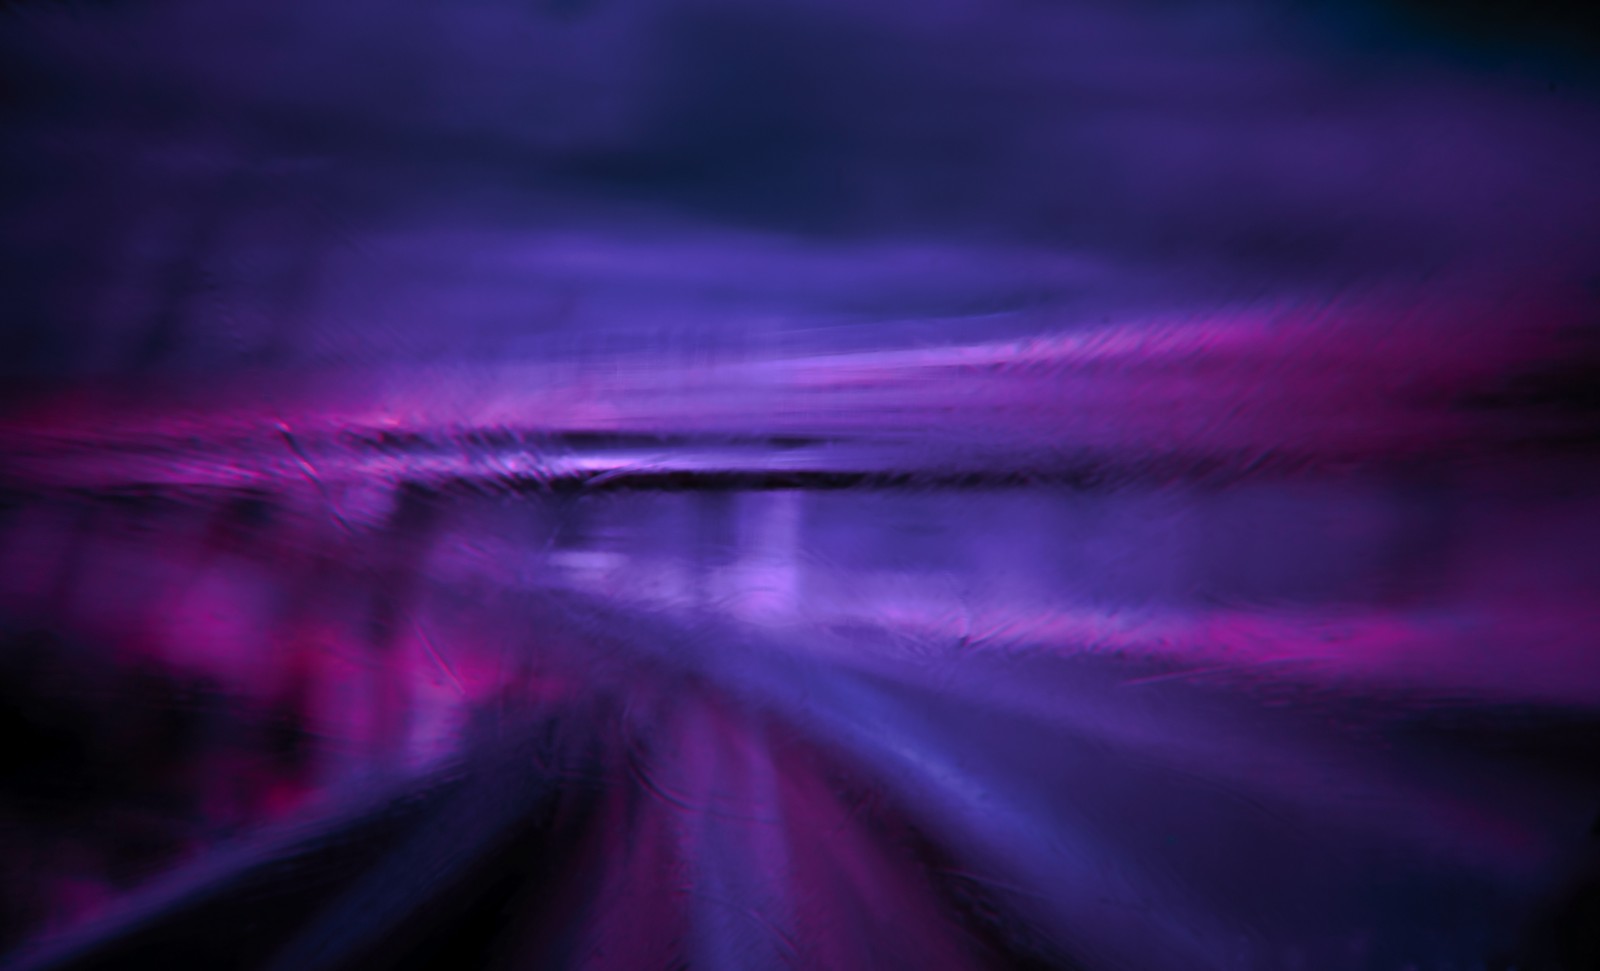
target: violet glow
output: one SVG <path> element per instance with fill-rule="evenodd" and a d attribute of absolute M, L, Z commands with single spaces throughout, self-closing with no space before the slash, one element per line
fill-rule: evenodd
<path fill-rule="evenodd" d="M 587 968 L 1567 969 L 1596 967 L 1600 528 L 1594 479 L 1594 257 L 1600 253 L 1600 89 L 1585 56 L 1596 33 L 1547 9 L 1490 25 L 1427 7 L 1215 0 L 1167 4 L 661 0 L 143 3 L 10 4 L 0 20 L 0 316 L 0 716 L 16 750 L 0 771 L 0 967 Z"/>

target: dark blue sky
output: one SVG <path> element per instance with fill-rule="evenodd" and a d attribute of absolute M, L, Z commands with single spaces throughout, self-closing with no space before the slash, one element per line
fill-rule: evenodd
<path fill-rule="evenodd" d="M 1413 289 L 1501 275 L 1516 286 L 1581 285 L 1594 273 L 1600 184 L 1600 101 L 1584 82 L 1587 27 L 1565 7 L 1295 6 L 1242 0 L 1192 2 L 727 0 L 231 2 L 12 3 L 0 26 L 4 87 L 0 285 L 8 370 L 38 373 L 379 362 L 393 358 L 543 355 L 611 333 L 635 341 L 738 342 L 771 331 L 823 331 L 853 343 L 1079 328 L 1144 313 L 1370 287 Z"/>

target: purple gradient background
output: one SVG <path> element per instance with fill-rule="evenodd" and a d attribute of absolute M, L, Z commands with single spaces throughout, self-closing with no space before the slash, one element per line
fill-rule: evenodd
<path fill-rule="evenodd" d="M 111 1 L 0 4 L 0 731 L 18 743 L 0 767 L 0 967 L 581 968 L 1585 969 L 1600 966 L 1600 603 L 1595 312 L 1600 290 L 1600 31 L 1575 8 L 1167 0 L 1034 2 L 766 0 Z"/>

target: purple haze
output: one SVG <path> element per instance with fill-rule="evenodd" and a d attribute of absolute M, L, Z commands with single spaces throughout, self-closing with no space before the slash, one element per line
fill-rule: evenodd
<path fill-rule="evenodd" d="M 1427 3 L 717 0 L 22 1 L 0 6 L 0 730 L 15 743 L 0 765 L 0 966 L 23 968 L 1005 968 L 1318 970 L 1600 967 L 1600 630 L 1595 317 L 1600 249 L 1600 31 L 1552 2 L 1517 13 Z"/>

